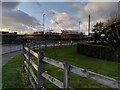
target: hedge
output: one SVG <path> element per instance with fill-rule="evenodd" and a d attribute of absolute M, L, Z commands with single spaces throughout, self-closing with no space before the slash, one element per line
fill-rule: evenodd
<path fill-rule="evenodd" d="M 95 58 L 107 60 L 114 61 L 118 60 L 116 58 L 116 50 L 113 48 L 108 46 L 98 45 L 88 44 L 78 43 L 77 46 L 77 52 L 83 55 L 84 55 Z M 120 56 L 120 49 L 119 51 L 118 49 L 119 53 L 118 55 Z"/>

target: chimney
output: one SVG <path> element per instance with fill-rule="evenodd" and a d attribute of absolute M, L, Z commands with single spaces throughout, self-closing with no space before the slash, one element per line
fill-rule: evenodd
<path fill-rule="evenodd" d="M 90 35 L 90 15 L 89 13 L 89 18 L 88 29 L 88 35 Z"/>

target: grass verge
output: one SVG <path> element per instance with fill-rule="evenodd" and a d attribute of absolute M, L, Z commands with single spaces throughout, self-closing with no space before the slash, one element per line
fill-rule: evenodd
<path fill-rule="evenodd" d="M 23 82 L 22 66 L 22 62 L 23 58 L 22 59 L 22 54 L 18 55 L 17 56 L 13 58 L 5 64 L 2 68 L 2 89 L 15 88 L 25 88 L 25 86 Z"/>
<path fill-rule="evenodd" d="M 108 76 L 113 78 L 118 79 L 117 75 L 118 71 L 118 64 L 114 62 L 107 61 L 94 58 L 93 58 L 78 54 L 76 51 L 76 46 L 64 46 L 62 47 L 51 47 L 47 48 L 47 51 L 45 51 L 45 56 L 55 59 L 62 62 L 65 60 L 69 61 L 70 64 L 83 68 Z M 25 88 L 23 81 L 24 78 L 21 70 L 22 66 L 22 62 L 23 58 L 22 59 L 22 54 L 13 58 L 9 61 L 3 66 L 3 78 L 2 76 L 3 84 L 3 89 L 8 88 Z M 97 83 L 95 81 L 89 80 L 85 78 L 78 76 L 72 73 L 70 73 L 69 84 L 71 87 L 79 89 L 80 88 L 109 88 L 105 86 Z M 48 64 L 46 64 L 45 70 L 51 75 L 60 80 L 63 82 L 64 79 L 63 70 Z M 45 81 L 45 87 L 50 88 L 57 88 L 57 87 L 46 80 Z"/>
<path fill-rule="evenodd" d="M 66 60 L 71 64 L 85 69 L 93 71 L 97 73 L 99 73 L 113 78 L 117 79 L 119 78 L 120 80 L 120 77 L 118 77 L 118 65 L 120 65 L 120 64 L 119 64 L 115 62 L 104 60 L 99 59 L 95 58 L 92 58 L 87 56 L 81 55 L 78 53 L 77 54 L 76 46 L 65 46 L 61 47 L 57 47 L 51 48 L 53 47 L 47 48 L 47 51 L 45 52 L 45 56 L 55 59 L 59 61 L 63 61 L 62 62 Z"/>
<path fill-rule="evenodd" d="M 45 56 L 49 57 L 62 62 L 66 60 L 70 62 L 69 63 L 78 67 L 79 67 L 98 73 L 103 74 L 103 75 L 111 77 L 116 79 L 120 79 L 120 77 L 118 77 L 118 64 L 114 62 L 102 60 L 101 59 L 93 58 L 78 54 L 76 51 L 76 46 L 64 46 L 62 47 L 51 47 L 47 48 L 47 51 L 45 51 Z M 69 84 L 71 87 L 76 88 L 109 88 L 105 86 L 97 83 L 95 81 L 89 80 L 85 78 L 78 76 L 72 73 L 70 73 Z M 63 70 L 48 64 L 46 64 L 45 70 L 51 75 L 60 80 L 63 82 L 64 77 L 63 72 Z M 45 87 L 50 88 L 55 88 L 57 87 L 47 81 L 45 81 L 46 83 L 45 82 Z"/>

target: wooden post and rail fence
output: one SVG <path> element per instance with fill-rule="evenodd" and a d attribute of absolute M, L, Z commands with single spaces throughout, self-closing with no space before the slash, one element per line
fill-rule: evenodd
<path fill-rule="evenodd" d="M 62 89 L 69 90 L 67 89 L 71 90 L 75 90 L 73 88 L 69 86 L 69 72 L 75 73 L 76 74 L 82 77 L 87 77 L 85 78 L 93 80 L 99 83 L 109 87 L 112 88 L 120 88 L 120 81 L 117 80 L 110 77 L 106 76 L 93 72 L 89 71 L 85 69 L 81 68 L 71 65 L 70 64 L 70 63 L 66 61 L 62 62 L 60 62 L 58 61 L 44 56 L 44 53 L 42 52 L 37 53 L 32 50 L 28 47 L 23 46 L 23 54 L 24 58 L 23 63 L 23 68 L 25 72 L 26 74 L 27 72 L 28 79 L 30 82 L 33 88 L 40 89 L 45 89 L 44 84 L 44 80 L 46 79 L 58 87 Z M 64 81 L 62 82 L 59 80 L 48 74 L 45 69 L 45 63 L 53 65 L 59 68 L 64 69 Z M 37 58 L 38 62 L 37 64 L 31 59 L 31 55 L 32 55 Z M 32 69 L 33 67 L 37 72 L 37 74 L 34 73 Z"/>

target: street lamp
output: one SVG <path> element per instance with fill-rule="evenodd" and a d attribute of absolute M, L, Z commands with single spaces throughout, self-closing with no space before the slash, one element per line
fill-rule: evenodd
<path fill-rule="evenodd" d="M 43 14 L 43 36 L 44 34 L 44 20 L 45 14 Z"/>
<path fill-rule="evenodd" d="M 43 36 L 45 40 L 45 52 L 47 47 L 46 42 L 46 36 L 44 36 L 45 32 L 44 28 L 45 24 L 44 25 L 45 14 L 43 14 Z"/>

